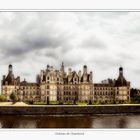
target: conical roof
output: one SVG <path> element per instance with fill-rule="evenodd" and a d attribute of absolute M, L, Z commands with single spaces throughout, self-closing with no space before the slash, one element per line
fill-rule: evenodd
<path fill-rule="evenodd" d="M 122 76 L 120 75 L 116 81 L 115 84 L 115 86 L 119 86 L 117 87 L 122 86 L 127 86 L 127 82 L 123 75 Z"/>
<path fill-rule="evenodd" d="M 6 77 L 5 81 L 8 82 L 8 85 L 13 85 L 14 84 L 13 81 L 13 74 L 12 73 L 8 73 L 7 77 Z"/>
<path fill-rule="evenodd" d="M 120 86 L 127 86 L 127 82 L 123 75 L 123 68 L 121 66 L 119 69 L 119 77 L 118 78 L 115 82 L 115 86 L 119 87 Z"/>

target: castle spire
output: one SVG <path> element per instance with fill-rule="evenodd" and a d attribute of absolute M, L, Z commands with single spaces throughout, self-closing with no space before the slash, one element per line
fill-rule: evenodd
<path fill-rule="evenodd" d="M 8 71 L 9 69 L 9 74 L 12 74 L 13 73 L 13 69 L 11 64 L 9 64 L 9 68 Z"/>
<path fill-rule="evenodd" d="M 64 71 L 64 65 L 63 60 L 61 66 L 61 71 L 65 72 Z"/>
<path fill-rule="evenodd" d="M 61 69 L 61 71 L 63 78 L 65 73 L 64 67 L 64 64 L 62 60 Z"/>
<path fill-rule="evenodd" d="M 119 70 L 119 75 L 122 76 L 123 76 L 123 67 L 120 67 Z"/>

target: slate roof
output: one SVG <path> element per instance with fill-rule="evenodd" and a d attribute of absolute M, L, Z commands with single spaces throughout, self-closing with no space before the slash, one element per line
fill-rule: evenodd
<path fill-rule="evenodd" d="M 119 75 L 118 79 L 115 81 L 115 86 L 119 87 L 120 86 L 127 86 L 127 82 L 123 75 Z"/>
<path fill-rule="evenodd" d="M 7 78 L 6 76 L 5 82 L 9 83 L 7 84 L 9 85 L 13 85 L 14 84 L 13 79 L 14 76 L 12 75 L 14 74 L 8 73 Z"/>
<path fill-rule="evenodd" d="M 128 83 L 124 77 L 123 74 L 123 68 L 121 67 L 120 66 L 119 71 L 120 71 L 118 79 L 115 81 L 115 85 L 116 87 L 123 86 L 127 86 L 128 84 Z"/>

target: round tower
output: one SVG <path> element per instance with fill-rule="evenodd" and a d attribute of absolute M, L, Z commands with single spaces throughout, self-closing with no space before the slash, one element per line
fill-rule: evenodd
<path fill-rule="evenodd" d="M 9 73 L 11 73 L 12 75 L 13 69 L 11 63 L 9 66 Z"/>
<path fill-rule="evenodd" d="M 119 75 L 122 76 L 123 76 L 123 67 L 120 67 L 119 70 Z"/>
<path fill-rule="evenodd" d="M 86 74 L 87 74 L 87 66 L 85 64 L 83 68 L 83 73 Z"/>

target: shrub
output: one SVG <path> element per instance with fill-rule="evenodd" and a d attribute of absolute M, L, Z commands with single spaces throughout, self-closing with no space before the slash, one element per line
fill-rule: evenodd
<path fill-rule="evenodd" d="M 92 101 L 90 99 L 89 101 L 89 105 L 92 105 Z"/>
<path fill-rule="evenodd" d="M 17 102 L 18 100 L 18 98 L 16 94 L 15 93 L 11 93 L 10 98 L 13 102 Z"/>
<path fill-rule="evenodd" d="M 63 105 L 63 102 L 59 102 L 59 105 Z"/>
<path fill-rule="evenodd" d="M 76 105 L 76 100 L 74 100 L 73 104 Z"/>
<path fill-rule="evenodd" d="M 3 102 L 7 101 L 7 97 L 3 95 L 0 95 L 0 101 Z"/>

